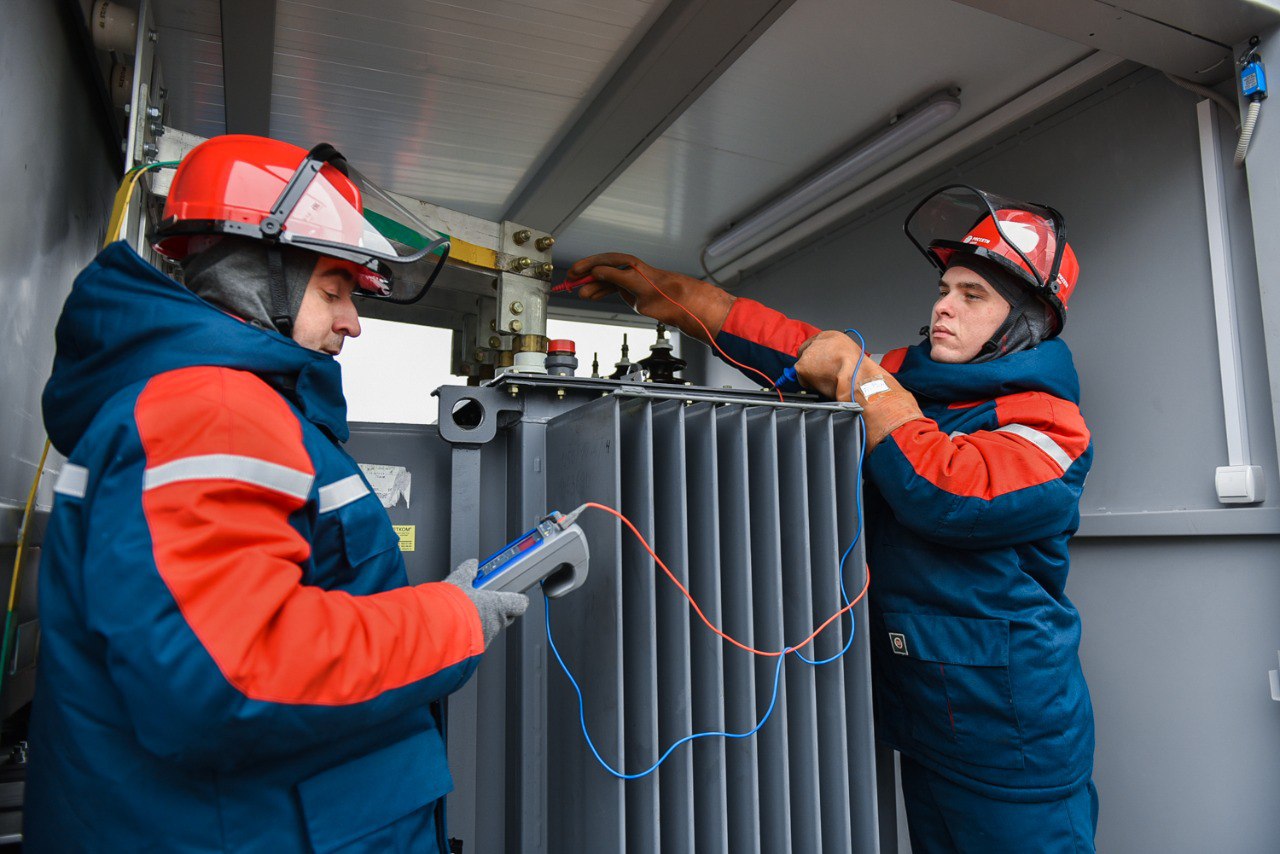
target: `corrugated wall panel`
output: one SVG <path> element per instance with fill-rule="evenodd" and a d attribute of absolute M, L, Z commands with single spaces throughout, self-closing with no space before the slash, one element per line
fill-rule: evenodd
<path fill-rule="evenodd" d="M 752 554 L 750 547 L 750 512 L 745 408 L 731 403 L 716 410 L 718 484 L 721 501 L 719 523 L 721 547 L 723 630 L 746 645 L 754 645 Z M 758 739 L 731 740 L 726 746 L 728 796 L 729 849 L 736 853 L 761 851 Z M 759 704 L 754 656 L 735 647 L 725 646 L 725 679 L 723 695 L 726 729 L 732 732 L 745 732 L 755 725 Z"/>
<path fill-rule="evenodd" d="M 813 580 L 808 529 L 809 493 L 806 458 L 807 446 L 802 412 L 791 410 L 777 413 L 777 471 L 779 483 L 779 529 L 781 536 L 782 602 L 786 643 L 792 646 L 809 635 L 815 626 L 813 614 Z M 790 767 L 793 848 L 801 852 L 821 852 L 822 801 L 819 783 L 819 751 L 815 668 L 792 655 L 786 666 L 786 684 L 788 711 L 787 735 Z M 813 648 L 812 644 L 800 650 L 807 658 L 814 659 Z"/>
<path fill-rule="evenodd" d="M 626 771 L 636 774 L 657 761 L 659 682 L 656 665 L 656 644 L 657 624 L 655 594 L 657 568 L 641 541 L 624 531 L 622 546 L 622 637 L 624 660 L 624 743 L 626 750 Z M 653 433 L 652 406 L 647 400 L 626 401 L 621 410 L 622 509 L 648 543 L 654 542 Z M 663 769 L 626 784 L 626 841 L 628 849 L 639 852 L 658 850 L 658 789 Z"/>
<path fill-rule="evenodd" d="M 655 548 L 675 577 L 687 588 L 690 584 L 689 561 L 689 506 L 686 476 L 685 405 L 678 401 L 666 401 L 653 406 Z M 656 638 L 659 680 L 658 713 L 659 750 L 693 732 L 692 660 L 688 601 L 655 566 L 654 580 L 657 623 Z M 694 823 L 693 752 L 687 745 L 668 758 L 661 769 L 660 808 L 660 850 L 672 854 L 695 851 Z"/>
<path fill-rule="evenodd" d="M 783 649 L 785 645 L 782 605 L 783 600 L 778 463 L 776 411 L 767 407 L 751 407 L 746 414 L 750 519 L 750 543 L 752 558 L 753 613 L 757 648 L 770 651 Z M 769 852 L 790 852 L 792 844 L 789 763 L 787 677 L 784 664 L 784 675 L 778 687 L 776 703 L 770 719 L 757 736 L 759 743 L 759 773 L 762 850 Z M 755 661 L 757 685 L 756 712 L 763 712 L 772 695 L 778 659 L 757 656 Z"/>
<path fill-rule="evenodd" d="M 685 414 L 686 482 L 689 510 L 687 527 L 689 540 L 689 590 L 711 624 L 723 625 L 721 581 L 720 514 L 716 413 L 713 404 L 701 403 L 689 407 Z M 729 850 L 726 742 L 718 737 L 695 741 L 693 748 L 696 814 L 694 824 L 696 850 L 701 854 L 723 854 Z M 691 638 L 693 693 L 693 730 L 699 732 L 722 732 L 726 726 L 723 702 L 726 646 L 692 612 L 689 617 Z"/>
<path fill-rule="evenodd" d="M 620 627 L 622 622 L 621 529 L 619 522 L 599 512 L 585 513 L 579 522 L 591 543 L 591 575 L 588 585 L 551 606 L 555 639 L 562 654 L 579 680 L 584 697 L 586 720 L 597 748 L 615 767 L 623 762 L 624 701 L 623 688 L 624 661 Z M 548 695 L 550 729 L 546 752 L 548 788 L 556 794 L 548 802 L 548 848 L 549 852 L 624 851 L 625 784 L 603 772 L 583 743 L 577 699 L 560 674 L 554 674 Z M 620 421 L 617 401 L 610 399 L 571 412 L 547 425 L 547 490 L 549 504 L 572 509 L 588 499 L 616 507 L 622 504 L 619 446 Z"/>
<path fill-rule="evenodd" d="M 876 766 L 876 750 L 871 696 L 869 644 L 866 635 L 868 623 L 865 599 L 855 609 L 855 637 L 853 648 L 841 660 L 845 673 L 846 727 L 848 742 L 847 774 L 850 780 L 851 806 L 854 831 L 854 850 L 872 851 L 878 839 L 876 791 L 873 770 Z M 863 439 L 860 423 L 853 419 L 840 419 L 833 422 L 835 451 L 833 457 L 836 476 L 839 542 L 843 548 L 852 541 L 858 529 L 858 514 L 855 510 L 861 500 L 861 487 L 855 453 Z M 845 564 L 845 585 L 850 597 L 856 596 L 865 581 L 865 550 L 860 544 Z"/>
<path fill-rule="evenodd" d="M 829 498 L 837 495 L 834 462 L 834 441 L 832 419 L 823 413 L 806 413 L 805 418 L 807 485 L 814 499 L 806 509 L 806 528 L 809 539 L 813 593 L 812 618 L 817 625 L 843 606 L 837 575 L 840 553 L 849 545 L 838 536 L 837 504 Z M 843 662 L 836 661 L 818 668 L 815 674 L 818 737 L 823 749 L 819 752 L 818 771 L 822 796 L 822 842 L 824 850 L 834 852 L 851 850 L 850 783 L 846 769 L 848 750 Z M 840 652 L 850 622 L 846 616 L 814 640 L 811 657 L 825 661 Z"/>

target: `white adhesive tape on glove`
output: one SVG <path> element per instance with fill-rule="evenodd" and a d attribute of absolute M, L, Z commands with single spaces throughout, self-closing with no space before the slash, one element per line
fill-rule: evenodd
<path fill-rule="evenodd" d="M 878 394 L 890 391 L 890 388 L 883 379 L 875 379 L 860 386 L 859 389 L 864 397 L 868 399 Z"/>

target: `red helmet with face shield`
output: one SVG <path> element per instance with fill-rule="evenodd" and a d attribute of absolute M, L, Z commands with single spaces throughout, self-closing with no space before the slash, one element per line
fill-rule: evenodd
<path fill-rule="evenodd" d="M 1079 266 L 1074 252 L 1066 240 L 1064 218 L 1055 210 L 1046 206 L 1019 202 L 963 185 L 955 185 L 938 191 L 927 198 L 908 216 L 905 227 L 908 237 L 933 264 L 943 271 L 956 260 L 956 254 L 970 254 L 986 259 L 1009 272 L 1051 307 L 1058 322 L 1053 334 L 1059 333 L 1065 323 L 1068 304 L 1078 279 Z"/>
<path fill-rule="evenodd" d="M 282 141 L 250 135 L 224 135 L 203 142 L 185 156 L 174 175 L 161 222 L 152 237 L 157 252 L 180 262 L 193 252 L 193 238 L 202 235 L 231 235 L 276 243 L 354 262 L 362 271 L 358 278 L 361 294 L 401 302 L 416 302 L 431 284 L 448 254 L 448 238 L 426 225 L 352 167 L 332 146 L 322 144 L 309 151 Z"/>

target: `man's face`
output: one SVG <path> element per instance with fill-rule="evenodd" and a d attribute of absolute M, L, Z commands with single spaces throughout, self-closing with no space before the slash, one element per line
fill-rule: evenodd
<path fill-rule="evenodd" d="M 322 256 L 310 277 L 293 326 L 292 337 L 299 345 L 335 356 L 340 352 L 346 337 L 358 337 L 360 333 L 359 317 L 352 296 L 357 285 L 355 276 L 358 266 L 351 262 Z"/>
<path fill-rule="evenodd" d="M 945 272 L 939 283 L 939 297 L 933 308 L 929 333 L 932 360 L 945 363 L 967 363 L 975 357 L 1008 316 L 1010 306 L 983 277 L 965 267 L 953 266 Z"/>

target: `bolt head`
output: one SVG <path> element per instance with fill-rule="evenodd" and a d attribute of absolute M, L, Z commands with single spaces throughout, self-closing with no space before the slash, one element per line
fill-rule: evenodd
<path fill-rule="evenodd" d="M 536 240 L 535 245 L 538 250 L 544 252 L 551 248 L 555 243 L 555 238 L 548 236 L 543 236 Z"/>
<path fill-rule="evenodd" d="M 510 304 L 511 313 L 516 314 L 520 314 L 524 311 L 524 307 L 522 302 L 517 301 Z"/>
<path fill-rule="evenodd" d="M 531 230 L 526 229 L 522 229 L 515 232 L 512 236 L 513 242 L 517 245 L 522 245 L 528 241 L 532 236 Z"/>
<path fill-rule="evenodd" d="M 522 324 L 520 320 L 512 320 L 509 325 L 509 327 L 512 332 L 519 333 L 523 328 Z"/>
<path fill-rule="evenodd" d="M 500 337 L 496 335 L 489 337 L 488 342 L 490 349 L 499 349 L 502 343 Z"/>
<path fill-rule="evenodd" d="M 525 270 L 532 266 L 534 262 L 529 257 L 520 257 L 514 260 L 513 265 L 516 270 L 521 271 Z"/>
<path fill-rule="evenodd" d="M 554 264 L 550 262 L 546 262 L 539 266 L 539 271 L 542 275 L 550 277 L 554 271 Z"/>

